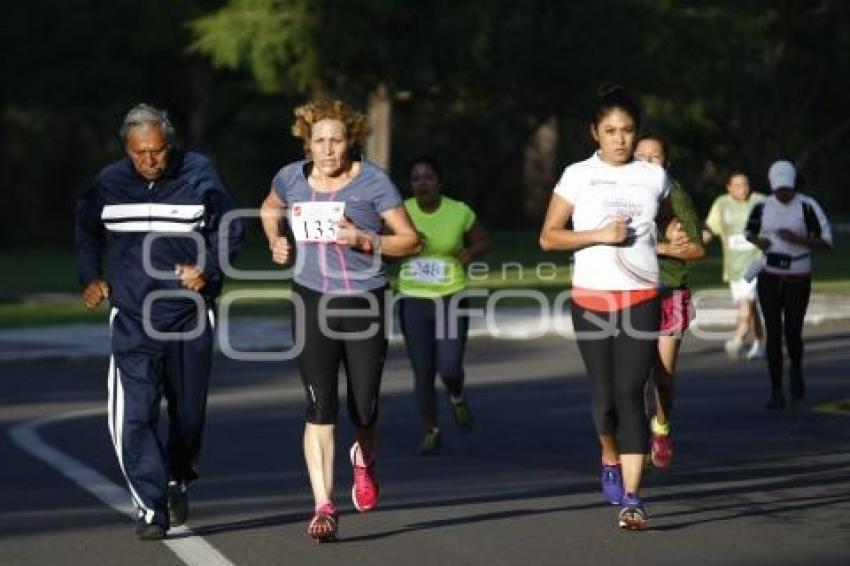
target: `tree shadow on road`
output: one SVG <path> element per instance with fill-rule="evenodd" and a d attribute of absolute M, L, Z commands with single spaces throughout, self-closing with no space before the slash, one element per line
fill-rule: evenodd
<path fill-rule="evenodd" d="M 830 493 L 787 497 L 788 490 L 814 487 L 826 490 L 846 482 L 846 467 L 839 463 L 828 467 L 821 464 L 790 466 L 764 466 L 730 470 L 705 470 L 701 473 L 671 478 L 673 485 L 687 486 L 687 490 L 658 494 L 648 498 L 649 511 L 653 525 L 650 530 L 661 531 L 675 531 L 710 523 L 762 516 L 774 516 L 828 506 L 850 503 L 850 495 Z M 517 507 L 460 516 L 447 517 L 406 524 L 397 528 L 343 539 L 338 542 L 361 542 L 386 538 L 418 531 L 560 513 L 575 512 L 607 507 L 599 499 L 597 483 L 589 481 L 558 485 L 548 488 L 508 492 L 510 486 L 494 483 L 486 494 L 464 497 L 427 499 L 383 504 L 377 512 L 384 513 L 413 510 L 434 509 L 437 515 L 441 510 L 469 505 L 492 504 L 516 505 L 523 501 L 581 497 L 581 503 L 531 506 L 521 504 Z M 268 528 L 306 521 L 310 517 L 305 513 L 280 513 L 242 521 L 192 527 L 196 535 L 207 536 L 230 532 Z M 687 505 L 688 508 L 652 514 L 652 503 Z M 735 499 L 730 503 L 716 505 L 708 501 L 716 498 Z M 765 478 L 765 483 L 752 483 Z M 737 480 L 738 485 L 727 483 Z"/>
<path fill-rule="evenodd" d="M 734 504 L 700 508 L 686 511 L 679 511 L 654 515 L 653 519 L 661 519 L 698 513 L 704 514 L 727 510 L 732 512 L 710 517 L 696 519 L 669 524 L 653 526 L 652 530 L 661 531 L 676 531 L 710 523 L 762 516 L 777 516 L 787 513 L 812 509 L 825 506 L 846 503 L 850 503 L 850 496 L 844 495 L 823 495 L 819 496 L 789 498 L 785 498 L 781 501 L 766 503 Z"/>
<path fill-rule="evenodd" d="M 506 494 L 496 488 L 497 495 L 485 495 L 445 499 L 423 500 L 394 504 L 382 504 L 378 511 L 383 513 L 430 508 L 440 508 L 521 500 L 580 495 L 588 492 L 589 486 L 584 484 L 560 488 L 530 490 Z M 309 513 L 297 512 L 296 513 L 274 514 L 241 521 L 190 527 L 196 535 L 204 536 L 246 530 L 252 530 L 303 522 L 309 520 Z M 561 511 L 580 510 L 598 507 L 596 503 L 586 504 L 545 509 L 508 510 L 458 518 L 430 521 L 407 526 L 395 532 L 374 536 L 378 538 L 422 528 L 436 528 L 442 526 L 487 520 L 495 520 L 512 517 Z M 193 536 L 189 534 L 182 536 Z"/>

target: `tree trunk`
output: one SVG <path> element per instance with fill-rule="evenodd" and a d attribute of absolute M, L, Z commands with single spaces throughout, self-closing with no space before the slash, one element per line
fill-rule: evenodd
<path fill-rule="evenodd" d="M 366 142 L 365 153 L 370 160 L 388 172 L 390 164 L 392 103 L 386 85 L 382 83 L 374 90 L 369 95 L 367 112 L 371 133 Z"/>

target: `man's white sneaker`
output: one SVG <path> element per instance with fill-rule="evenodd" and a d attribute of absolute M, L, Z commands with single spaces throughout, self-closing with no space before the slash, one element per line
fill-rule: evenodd
<path fill-rule="evenodd" d="M 765 349 L 760 342 L 754 342 L 749 350 L 746 355 L 746 360 L 761 359 L 765 357 Z"/>

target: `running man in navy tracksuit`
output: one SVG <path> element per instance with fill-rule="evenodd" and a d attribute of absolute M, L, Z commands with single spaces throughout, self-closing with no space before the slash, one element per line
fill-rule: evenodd
<path fill-rule="evenodd" d="M 169 527 L 184 523 L 188 514 L 187 484 L 197 477 L 195 466 L 201 443 L 207 397 L 214 330 L 214 300 L 220 291 L 223 279 L 219 255 L 231 258 L 245 234 L 242 221 L 222 222 L 222 216 L 235 205 L 212 162 L 198 153 L 180 151 L 174 147 L 175 132 L 165 112 L 141 103 L 129 111 L 120 130 L 127 157 L 104 168 L 78 203 L 76 221 L 77 263 L 86 306 L 93 308 L 108 298 L 112 307 L 110 318 L 112 355 L 109 366 L 109 431 L 138 516 L 137 536 L 141 539 L 163 539 Z M 161 394 L 168 400 L 169 438 L 165 448 L 157 435 Z M 105 274 L 100 268 L 105 254 Z"/>

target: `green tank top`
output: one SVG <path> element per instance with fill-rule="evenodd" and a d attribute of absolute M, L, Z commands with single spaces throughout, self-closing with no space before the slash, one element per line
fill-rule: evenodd
<path fill-rule="evenodd" d="M 466 276 L 463 264 L 453 256 L 464 244 L 464 236 L 472 226 L 476 218 L 475 214 L 470 207 L 463 203 L 441 195 L 440 205 L 434 212 L 428 213 L 421 210 L 415 198 L 405 200 L 404 205 L 416 229 L 421 237 L 423 246 L 419 255 L 405 260 L 400 267 L 398 289 L 404 295 L 418 297 L 431 297 L 444 296 L 460 291 L 466 287 Z"/>

